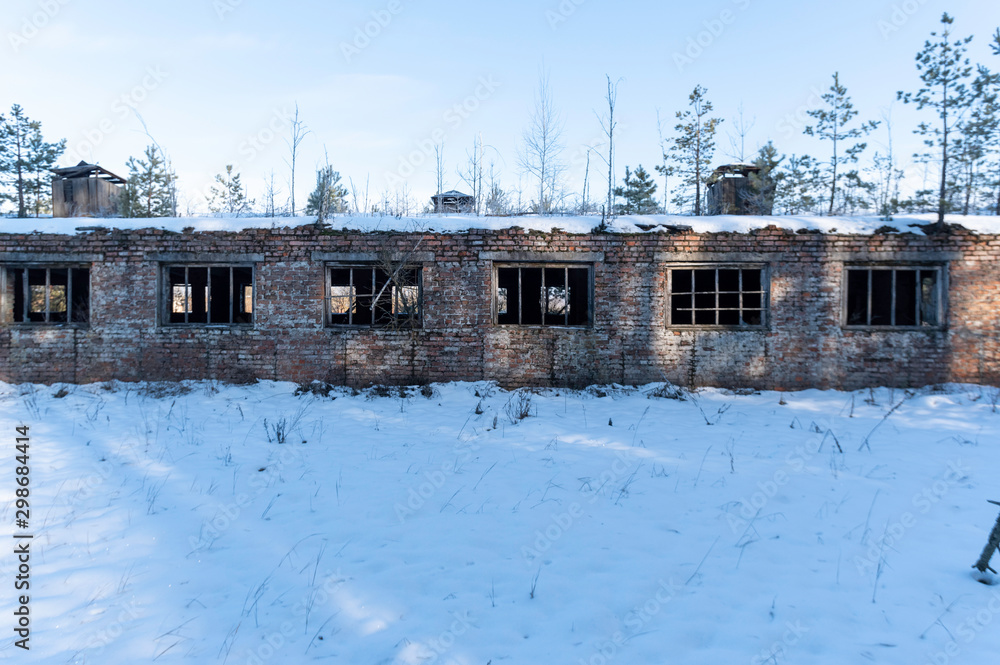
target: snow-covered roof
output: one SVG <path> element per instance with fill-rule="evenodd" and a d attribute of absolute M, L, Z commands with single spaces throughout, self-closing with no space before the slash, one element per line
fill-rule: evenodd
<path fill-rule="evenodd" d="M 104 179 L 114 184 L 123 184 L 127 181 L 119 176 L 100 166 L 82 161 L 75 166 L 60 168 L 53 168 L 48 170 L 64 179 L 79 178 L 96 177 Z"/>
<path fill-rule="evenodd" d="M 795 231 L 801 230 L 844 235 L 868 235 L 888 227 L 898 232 L 922 234 L 921 226 L 936 222 L 936 214 L 898 215 L 889 223 L 877 216 L 837 217 L 815 216 L 711 216 L 697 217 L 674 215 L 620 216 L 609 222 L 608 231 L 626 233 L 652 233 L 690 229 L 694 233 L 732 232 L 743 233 L 772 226 Z M 535 215 L 506 217 L 477 216 L 468 214 L 431 214 L 405 217 L 344 214 L 327 219 L 328 227 L 338 230 L 459 233 L 474 229 L 500 230 L 515 227 L 544 232 L 559 231 L 574 234 L 588 233 L 601 222 L 600 216 L 539 216 Z M 109 218 L 43 218 L 0 218 L 0 233 L 85 233 L 99 228 L 116 229 L 156 228 L 177 232 L 222 232 L 256 228 L 296 227 L 315 223 L 316 217 L 194 217 L 139 219 Z M 975 233 L 1000 234 L 1000 216 L 947 215 L 946 223 L 961 226 Z"/>
<path fill-rule="evenodd" d="M 469 198 L 473 198 L 472 196 L 455 190 L 452 190 L 438 194 L 431 197 L 432 199 L 442 197 L 450 197 Z"/>

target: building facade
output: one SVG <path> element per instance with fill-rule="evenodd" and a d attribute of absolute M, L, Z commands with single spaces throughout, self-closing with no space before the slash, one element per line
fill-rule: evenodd
<path fill-rule="evenodd" d="M 309 225 L 294 228 L 178 233 L 156 230 L 94 230 L 76 234 L 0 234 L 0 381 L 37 383 L 197 379 L 321 381 L 348 385 L 494 379 L 504 386 L 583 386 L 596 383 L 640 384 L 668 380 L 679 385 L 777 389 L 917 386 L 946 382 L 998 383 L 1000 375 L 1000 237 L 956 230 L 945 234 L 840 235 L 792 232 L 772 227 L 747 233 L 564 234 L 508 229 L 445 234 L 340 232 Z"/>

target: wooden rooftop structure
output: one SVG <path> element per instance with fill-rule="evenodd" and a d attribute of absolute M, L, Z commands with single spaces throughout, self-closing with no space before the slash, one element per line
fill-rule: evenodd
<path fill-rule="evenodd" d="M 117 215 L 122 186 L 126 184 L 126 179 L 100 166 L 81 161 L 77 166 L 49 169 L 53 173 L 52 182 L 52 197 L 53 217 L 61 218 L 70 217 L 96 217 Z"/>

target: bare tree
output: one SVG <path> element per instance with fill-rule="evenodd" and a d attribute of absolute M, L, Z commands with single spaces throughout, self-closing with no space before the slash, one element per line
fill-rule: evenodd
<path fill-rule="evenodd" d="M 349 177 L 349 183 L 350 185 L 355 214 L 368 214 L 370 210 L 369 205 L 369 191 L 370 173 L 366 178 L 365 187 L 363 197 L 359 197 L 357 188 L 356 188 L 352 177 Z"/>
<path fill-rule="evenodd" d="M 277 213 L 275 201 L 276 197 L 280 194 L 280 190 L 275 186 L 275 180 L 274 171 L 272 170 L 269 176 L 265 181 L 265 195 L 264 202 L 265 208 L 264 212 L 267 217 L 275 217 Z"/>
<path fill-rule="evenodd" d="M 443 193 L 444 189 L 444 168 L 443 143 L 438 143 L 434 145 L 435 157 L 436 179 L 436 193 L 439 194 Z"/>
<path fill-rule="evenodd" d="M 296 214 L 295 185 L 295 178 L 298 149 L 301 143 L 304 139 L 311 131 L 306 128 L 304 124 L 299 118 L 299 109 L 296 101 L 295 110 L 295 114 L 291 124 L 290 139 L 286 139 L 286 144 L 288 145 L 290 153 L 290 161 L 286 159 L 286 164 L 289 165 L 291 173 L 290 178 L 290 212 L 293 218 Z"/>
<path fill-rule="evenodd" d="M 472 189 L 472 193 L 474 204 L 474 212 L 478 215 L 480 214 L 481 204 L 484 197 L 483 188 L 484 152 L 481 132 L 474 143 L 472 153 L 468 155 L 468 160 L 464 170 L 459 171 L 460 178 Z"/>
<path fill-rule="evenodd" d="M 485 195 L 484 208 L 485 215 L 506 215 L 509 211 L 509 198 L 507 192 L 504 191 L 500 183 L 500 175 L 495 162 L 491 160 L 489 170 L 489 188 Z"/>
<path fill-rule="evenodd" d="M 663 213 L 667 214 L 669 209 L 668 205 L 669 177 L 673 172 L 673 168 L 670 163 L 667 143 L 664 134 L 662 121 L 659 109 L 657 109 L 657 129 L 662 158 L 662 163 L 655 166 L 655 170 L 664 176 L 663 190 Z"/>
<path fill-rule="evenodd" d="M 561 141 L 564 125 L 554 108 L 547 73 L 541 72 L 534 107 L 528 126 L 522 134 L 522 146 L 518 156 L 522 170 L 537 181 L 537 195 L 536 210 L 543 215 L 551 212 L 555 198 L 565 167 L 561 157 L 564 147 Z"/>
<path fill-rule="evenodd" d="M 580 214 L 589 214 L 589 191 L 588 193 L 589 181 L 590 155 L 592 149 L 588 147 L 586 155 L 586 161 L 585 174 L 581 199 L 581 203 Z"/>
<path fill-rule="evenodd" d="M 608 176 L 607 181 L 608 185 L 605 208 L 605 215 L 613 216 L 614 206 L 614 190 L 615 186 L 614 169 L 614 133 L 617 123 L 614 118 L 615 109 L 617 101 L 617 94 L 618 85 L 623 81 L 622 77 L 613 83 L 607 74 L 607 91 L 605 99 L 608 105 L 608 110 L 606 115 L 598 117 L 602 130 L 608 140 L 608 150 L 607 157 L 599 153 L 599 155 L 608 167 Z"/>
<path fill-rule="evenodd" d="M 897 167 L 893 145 L 892 122 L 892 106 L 882 111 L 882 123 L 886 130 L 887 142 L 880 145 L 881 149 L 874 152 L 871 169 L 877 180 L 875 191 L 875 208 L 884 219 L 889 221 L 897 210 L 899 205 L 899 191 L 904 172 Z"/>
<path fill-rule="evenodd" d="M 746 158 L 746 137 L 755 125 L 756 117 L 747 120 L 744 113 L 743 102 L 738 105 L 737 115 L 733 120 L 733 131 L 728 133 L 730 145 L 730 151 L 726 154 L 741 164 L 747 163 Z"/>

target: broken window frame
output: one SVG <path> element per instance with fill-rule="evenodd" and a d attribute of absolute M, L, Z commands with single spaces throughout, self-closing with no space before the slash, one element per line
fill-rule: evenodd
<path fill-rule="evenodd" d="M 517 263 L 506 262 L 494 264 L 492 274 L 493 281 L 492 318 L 494 325 L 503 326 L 569 328 L 588 328 L 593 326 L 594 316 L 594 264 L 579 262 L 529 262 Z M 501 321 L 500 300 L 501 302 L 500 270 L 518 269 L 518 291 L 517 322 Z M 570 279 L 569 270 L 586 270 L 586 320 L 582 323 L 570 323 L 572 296 L 569 291 Z M 540 270 L 539 291 L 539 303 L 541 322 L 525 322 L 523 276 L 525 270 Z M 547 310 L 552 299 L 545 286 L 546 272 L 550 270 L 564 270 L 562 284 L 566 291 L 562 323 L 552 319 L 558 314 L 552 314 Z M 541 296 L 542 292 L 546 294 L 543 306 Z"/>
<path fill-rule="evenodd" d="M 665 315 L 667 327 L 683 330 L 693 330 L 702 329 L 744 331 L 768 329 L 770 317 L 770 272 L 768 264 L 756 263 L 700 263 L 671 265 L 667 268 L 666 281 L 666 298 Z M 713 290 L 701 292 L 702 296 L 713 295 L 714 305 L 698 307 L 697 271 L 715 271 Z M 719 271 L 739 271 L 739 284 L 737 291 L 721 291 Z M 675 321 L 674 298 L 690 296 L 690 307 L 684 307 L 679 309 L 691 313 L 691 323 Z M 675 272 L 688 271 L 692 273 L 690 291 L 674 291 Z M 744 289 L 744 271 L 760 271 L 760 290 Z M 738 295 L 739 301 L 736 307 L 720 307 L 720 294 Z M 737 313 L 738 323 L 718 323 L 722 311 Z M 698 312 L 713 312 L 715 322 L 711 323 L 698 321 Z M 758 323 L 745 323 L 745 313 L 759 312 L 760 319 Z M 746 296 L 759 296 L 759 306 L 751 306 L 746 303 Z"/>
<path fill-rule="evenodd" d="M 945 298 L 947 291 L 945 281 L 947 277 L 946 265 L 940 263 L 928 264 L 845 264 L 843 269 L 842 290 L 842 324 L 845 329 L 862 330 L 919 331 L 942 330 L 945 326 Z M 913 324 L 897 324 L 898 273 L 911 272 L 916 273 L 914 281 L 914 301 Z M 875 272 L 891 273 L 889 300 L 889 323 L 872 323 L 875 318 L 873 309 L 875 278 Z M 851 272 L 867 273 L 866 296 L 864 323 L 852 323 Z M 930 272 L 935 274 L 933 287 L 932 300 L 929 305 L 933 310 L 934 322 L 927 322 L 924 306 L 924 301 L 920 272 Z"/>
<path fill-rule="evenodd" d="M 419 264 L 404 264 L 395 268 L 392 274 L 377 263 L 327 263 L 325 270 L 324 301 L 324 319 L 326 328 L 334 329 L 420 329 L 423 322 L 423 266 Z M 414 311 L 408 311 L 400 306 L 401 298 L 396 285 L 392 284 L 392 275 L 405 271 L 412 272 L 413 283 L 404 286 L 417 289 Z M 334 280 L 334 271 L 350 271 L 349 284 L 350 293 L 345 296 L 333 296 Z M 333 317 L 339 314 L 334 312 L 334 298 L 349 298 L 347 310 L 347 322 L 334 321 Z M 359 298 L 372 300 L 363 309 L 367 310 L 367 316 L 360 316 L 356 306 Z M 371 291 L 360 292 L 366 275 Z"/>
<path fill-rule="evenodd" d="M 251 327 L 255 326 L 256 294 L 256 271 L 253 264 L 237 263 L 214 264 L 210 263 L 170 263 L 161 265 L 162 284 L 161 289 L 161 325 L 168 327 Z M 213 315 L 221 311 L 221 305 L 213 305 L 212 273 L 226 269 L 228 286 L 223 286 L 227 295 L 225 303 L 226 313 L 221 320 L 213 320 Z M 191 278 L 191 271 L 205 271 L 205 281 L 204 312 L 194 312 L 194 304 L 200 304 L 201 299 L 195 296 Z M 237 293 L 237 270 L 250 272 L 250 284 L 241 283 L 241 287 L 250 286 L 249 303 L 249 311 L 247 307 L 247 293 Z M 184 312 L 174 312 L 175 288 L 184 289 Z M 176 270 L 184 270 L 183 281 L 173 282 L 172 273 Z M 173 321 L 174 314 L 183 314 L 183 321 Z M 203 313 L 205 321 L 191 320 L 199 317 Z M 236 320 L 243 317 L 250 320 Z"/>
<path fill-rule="evenodd" d="M 0 273 L 2 284 L 2 322 L 18 325 L 32 325 L 85 327 L 90 325 L 91 265 L 78 263 L 54 263 L 50 264 L 4 264 Z M 53 310 L 53 287 L 65 286 L 65 294 L 61 297 L 65 302 L 65 311 Z M 44 294 L 44 304 L 41 310 L 32 310 L 32 287 L 40 287 Z M 53 283 L 53 271 L 65 271 L 66 285 Z M 37 274 L 44 270 L 43 282 L 38 284 Z"/>

